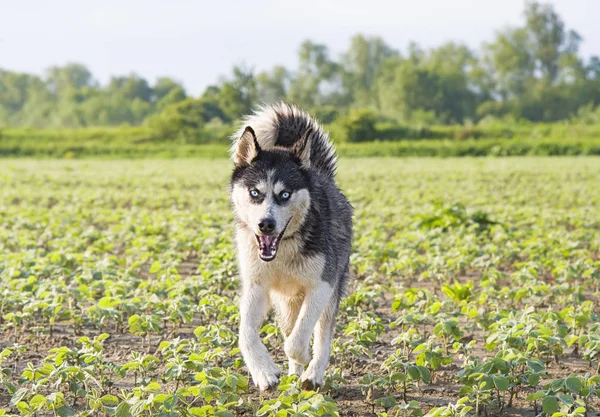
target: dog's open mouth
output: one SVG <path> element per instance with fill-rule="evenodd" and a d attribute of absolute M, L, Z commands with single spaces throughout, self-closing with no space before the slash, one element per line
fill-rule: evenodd
<path fill-rule="evenodd" d="M 255 235 L 258 243 L 259 249 L 259 256 L 262 261 L 268 262 L 274 260 L 277 254 L 279 244 L 291 220 L 291 217 L 282 230 L 277 236 L 271 235 Z"/>

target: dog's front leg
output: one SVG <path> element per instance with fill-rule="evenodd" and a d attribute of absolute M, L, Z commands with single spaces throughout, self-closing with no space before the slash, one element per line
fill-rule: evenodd
<path fill-rule="evenodd" d="M 267 291 L 262 285 L 256 283 L 252 283 L 244 286 L 243 292 L 241 297 L 240 316 L 239 346 L 247 366 L 252 376 L 253 381 L 259 388 L 262 391 L 266 390 L 278 383 L 280 372 L 278 368 L 270 356 L 266 348 L 260 339 L 259 334 L 260 327 L 269 309 L 269 299 Z"/>
<path fill-rule="evenodd" d="M 292 332 L 286 340 L 284 346 L 284 350 L 288 358 L 300 364 L 307 364 L 310 360 L 310 340 L 314 329 L 321 315 L 329 303 L 334 289 L 327 282 L 320 280 L 313 288 L 306 290 L 305 297 Z"/>

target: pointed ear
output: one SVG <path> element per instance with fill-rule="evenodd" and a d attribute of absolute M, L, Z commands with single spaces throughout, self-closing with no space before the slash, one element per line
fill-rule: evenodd
<path fill-rule="evenodd" d="M 296 142 L 291 148 L 291 152 L 293 156 L 300 160 L 301 166 L 306 169 L 310 168 L 311 162 L 310 163 L 311 145 L 311 136 L 313 131 L 312 129 L 308 129 L 301 139 Z"/>
<path fill-rule="evenodd" d="M 261 150 L 256 137 L 254 130 L 248 125 L 241 136 L 237 142 L 237 147 L 234 156 L 234 164 L 237 166 L 241 166 L 250 164 L 252 160 L 256 158 L 259 154 Z"/>

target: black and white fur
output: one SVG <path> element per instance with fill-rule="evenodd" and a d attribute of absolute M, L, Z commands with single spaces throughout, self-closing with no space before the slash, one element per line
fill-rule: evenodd
<path fill-rule="evenodd" d="M 263 391 L 278 383 L 280 372 L 260 338 L 259 331 L 270 307 L 274 308 L 282 332 L 285 338 L 284 350 L 289 360 L 289 374 L 301 375 L 304 389 L 315 389 L 321 385 L 329 359 L 336 312 L 347 285 L 352 232 L 352 207 L 335 183 L 336 156 L 333 148 L 321 126 L 305 112 L 293 106 L 281 103 L 263 108 L 245 119 L 241 129 L 234 136 L 232 155 L 235 166 L 230 183 L 242 288 L 240 312 L 239 346 L 254 383 Z M 312 357 L 309 346 L 313 333 L 314 337 Z"/>

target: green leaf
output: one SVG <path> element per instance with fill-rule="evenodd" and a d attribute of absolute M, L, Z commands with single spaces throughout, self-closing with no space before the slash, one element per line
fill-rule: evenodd
<path fill-rule="evenodd" d="M 124 401 L 117 406 L 116 411 L 116 417 L 128 417 L 131 415 L 130 411 L 130 407 L 128 403 Z"/>
<path fill-rule="evenodd" d="M 203 417 L 212 416 L 214 412 L 215 414 L 215 409 L 214 407 L 209 405 L 204 405 L 206 406 L 198 407 L 194 407 L 189 410 L 192 415 L 199 417 Z M 178 416 L 180 414 L 178 413 L 173 413 Z"/>
<path fill-rule="evenodd" d="M 159 261 L 154 261 L 151 266 L 149 270 L 149 273 L 155 273 L 161 270 L 161 265 Z"/>
<path fill-rule="evenodd" d="M 421 376 L 421 378 L 425 384 L 430 384 L 431 382 L 431 373 L 428 368 L 427 368 L 423 366 L 419 366 L 417 367 Z"/>
<path fill-rule="evenodd" d="M 146 390 L 150 392 L 155 392 L 159 390 L 160 390 L 161 387 L 159 383 L 155 382 L 151 382 L 146 386 Z"/>
<path fill-rule="evenodd" d="M 272 410 L 271 405 L 267 405 L 269 404 L 265 405 L 257 411 L 257 416 L 262 416 L 266 414 Z"/>
<path fill-rule="evenodd" d="M 59 417 L 70 417 L 74 415 L 75 413 L 74 409 L 71 407 L 67 406 L 64 406 L 60 407 L 56 410 Z"/>
<path fill-rule="evenodd" d="M 35 394 L 29 401 L 29 405 L 35 410 L 39 410 L 45 405 L 46 401 L 46 397 L 40 394 Z"/>
<path fill-rule="evenodd" d="M 415 381 L 418 381 L 420 378 L 420 373 L 418 368 L 417 367 L 417 366 L 412 365 L 407 368 L 407 372 L 411 379 Z"/>
<path fill-rule="evenodd" d="M 574 399 L 571 395 L 561 394 L 560 393 L 559 398 L 564 404 L 565 404 L 569 406 L 573 405 L 575 400 Z"/>
<path fill-rule="evenodd" d="M 19 388 L 13 395 L 9 404 L 10 406 L 14 406 L 22 400 L 28 392 L 29 391 L 25 388 Z"/>
<path fill-rule="evenodd" d="M 27 403 L 23 401 L 21 401 L 16 404 L 16 408 L 20 411 L 22 415 L 30 415 L 31 413 L 31 409 Z"/>
<path fill-rule="evenodd" d="M 177 395 L 172 395 L 174 394 L 170 395 L 164 400 L 164 403 L 163 403 L 166 410 L 173 410 L 173 407 L 177 404 L 178 400 L 178 399 Z"/>
<path fill-rule="evenodd" d="M 575 376 L 570 376 L 566 379 L 565 383 L 567 388 L 574 394 L 579 394 L 581 390 L 583 385 L 580 378 L 579 378 Z"/>
<path fill-rule="evenodd" d="M 554 396 L 547 396 L 543 399 L 542 404 L 542 408 L 545 413 L 549 415 L 551 415 L 558 411 L 558 399 Z"/>
<path fill-rule="evenodd" d="M 501 391 L 505 391 L 509 389 L 509 380 L 505 376 L 499 375 L 494 375 L 493 377 L 493 381 L 496 388 Z"/>
<path fill-rule="evenodd" d="M 534 375 L 530 374 L 527 376 L 528 384 L 533 387 L 534 387 L 538 385 L 539 384 L 540 376 L 538 375 Z"/>
<path fill-rule="evenodd" d="M 481 379 L 483 385 L 481 388 L 484 390 L 489 390 L 493 389 L 495 385 L 493 380 L 492 377 L 486 376 Z"/>
<path fill-rule="evenodd" d="M 153 401 L 156 404 L 162 404 L 168 396 L 168 394 L 163 393 L 159 393 L 154 396 Z"/>
<path fill-rule="evenodd" d="M 403 382 L 407 380 L 407 375 L 401 372 L 395 372 L 390 376 L 390 380 L 393 382 Z"/>
<path fill-rule="evenodd" d="M 114 396 L 115 395 L 106 394 L 100 398 L 101 403 L 105 406 L 111 406 L 109 407 L 117 406 L 118 404 L 118 397 Z"/>
<path fill-rule="evenodd" d="M 529 395 L 526 399 L 526 401 L 530 402 L 537 401 L 541 399 L 546 395 L 545 392 L 541 391 L 537 391 L 536 393 Z"/>

